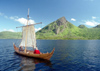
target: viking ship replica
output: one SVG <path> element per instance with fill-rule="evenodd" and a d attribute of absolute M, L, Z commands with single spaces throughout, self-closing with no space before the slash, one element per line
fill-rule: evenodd
<path fill-rule="evenodd" d="M 36 38 L 34 25 L 39 24 L 41 23 L 29 24 L 28 25 L 29 21 L 29 8 L 28 10 L 27 23 L 27 25 L 25 26 L 20 26 L 22 29 L 22 40 L 19 46 L 19 47 L 15 47 L 17 46 L 13 43 L 14 48 L 15 52 L 21 55 L 24 55 L 25 56 L 38 58 L 45 59 L 49 60 L 52 56 L 54 52 L 55 48 L 49 53 L 48 52 L 46 53 L 41 53 L 40 51 L 40 54 L 35 54 L 34 51 L 31 50 L 28 50 L 27 47 L 33 47 L 33 49 L 34 50 L 34 48 L 38 48 L 36 46 Z M 24 47 L 26 48 L 22 51 L 19 50 L 19 48 L 20 47 Z M 20 27 L 15 27 L 18 28 Z"/>

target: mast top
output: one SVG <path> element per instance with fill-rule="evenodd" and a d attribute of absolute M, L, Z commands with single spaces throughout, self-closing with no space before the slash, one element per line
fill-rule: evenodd
<path fill-rule="evenodd" d="M 29 14 L 29 7 L 28 9 L 28 16 Z"/>
<path fill-rule="evenodd" d="M 27 17 L 29 21 L 29 7 L 28 9 L 28 14 Z"/>

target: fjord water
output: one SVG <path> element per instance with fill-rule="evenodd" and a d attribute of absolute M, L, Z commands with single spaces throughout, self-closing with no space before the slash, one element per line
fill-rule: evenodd
<path fill-rule="evenodd" d="M 50 60 L 43 60 L 34 58 L 30 58 L 22 56 L 19 55 L 14 52 L 13 46 L 13 42 L 17 42 L 16 41 L 15 39 L 0 39 L 0 71 L 100 71 L 100 40 L 37 40 L 37 46 L 41 52 L 48 52 L 46 51 L 50 52 L 54 47 L 55 49 L 55 50 L 54 54 Z M 17 40 L 17 41 L 19 44 L 21 40 Z"/>

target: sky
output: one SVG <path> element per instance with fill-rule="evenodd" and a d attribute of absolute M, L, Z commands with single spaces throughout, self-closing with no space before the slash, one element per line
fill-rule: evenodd
<path fill-rule="evenodd" d="M 29 23 L 32 24 L 42 22 L 42 24 L 35 25 L 35 30 L 37 31 L 54 21 L 64 16 L 66 19 L 66 20 L 70 22 L 76 26 L 78 26 L 82 24 L 83 25 L 87 26 L 89 28 L 95 27 L 96 25 L 100 24 L 100 0 L 0 0 L 0 32 L 5 31 L 9 31 L 16 32 L 20 31 L 20 29 L 16 29 L 16 27 L 20 26 L 24 26 L 27 22 L 27 18 L 28 10 L 29 7 L 29 19 L 30 17 Z"/>

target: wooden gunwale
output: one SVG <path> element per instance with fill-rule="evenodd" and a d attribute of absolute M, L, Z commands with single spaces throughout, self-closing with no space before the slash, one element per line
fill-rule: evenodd
<path fill-rule="evenodd" d="M 22 55 L 30 57 L 40 58 L 43 59 L 50 60 L 50 59 L 52 56 L 54 52 L 55 48 L 53 48 L 53 50 L 49 53 L 44 53 L 38 54 L 34 54 L 33 51 L 29 50 L 28 49 L 26 53 L 23 51 L 19 51 L 19 48 L 14 45 L 16 44 L 13 44 L 15 52 L 21 55 Z"/>

